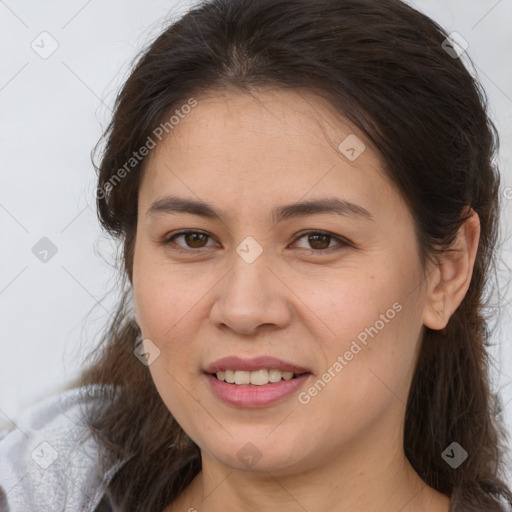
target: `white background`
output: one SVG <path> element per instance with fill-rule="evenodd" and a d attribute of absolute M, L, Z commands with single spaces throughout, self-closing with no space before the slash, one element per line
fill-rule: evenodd
<path fill-rule="evenodd" d="M 0 285 L 1 350 L 0 365 L 0 423 L 15 419 L 29 404 L 59 389 L 78 374 L 84 355 L 96 343 L 116 297 L 107 293 L 117 284 L 112 261 L 116 248 L 101 232 L 96 218 L 94 197 L 95 175 L 89 155 L 108 122 L 116 92 L 126 77 L 132 58 L 165 26 L 166 20 L 185 12 L 189 3 L 158 0 L 135 1 L 93 0 L 52 1 L 0 0 L 0 142 L 2 167 L 0 175 L 0 216 L 1 238 Z M 512 30 L 512 1 L 508 0 L 417 0 L 413 4 L 448 30 L 460 33 L 469 43 L 468 50 L 490 100 L 491 114 L 501 135 L 500 163 L 505 187 L 512 187 Z M 512 367 L 510 298 L 511 225 L 506 223 L 512 209 L 512 194 L 503 194 L 501 262 L 499 268 L 501 314 L 493 340 L 499 346 L 492 351 L 497 363 L 493 387 L 502 391 L 507 430 L 512 433 Z M 48 59 L 42 59 L 30 46 L 42 31 L 47 31 L 58 43 L 58 48 Z M 57 247 L 58 253 L 46 263 L 38 261 L 31 249 L 42 237 L 48 237 Z"/>

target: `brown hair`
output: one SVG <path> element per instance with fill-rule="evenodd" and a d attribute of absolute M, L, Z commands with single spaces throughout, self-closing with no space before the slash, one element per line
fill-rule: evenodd
<path fill-rule="evenodd" d="M 404 441 L 405 454 L 424 482 L 452 498 L 451 511 L 504 511 L 512 504 L 512 494 L 502 479 L 505 434 L 497 416 L 499 403 L 490 390 L 488 345 L 491 337 L 484 288 L 495 270 L 493 252 L 497 243 L 499 203 L 499 175 L 494 161 L 498 143 L 496 130 L 486 113 L 486 96 L 477 80 L 472 77 L 459 58 L 454 58 L 442 47 L 447 35 L 434 21 L 399 0 L 211 0 L 198 5 L 166 29 L 141 55 L 117 98 L 113 118 L 104 135 L 105 144 L 100 162 L 97 203 L 99 218 L 104 228 L 121 241 L 123 250 L 123 296 L 116 313 L 80 382 L 81 386 L 96 384 L 104 397 L 91 416 L 91 429 L 105 451 L 104 457 L 129 458 L 112 479 L 108 490 L 120 506 L 133 511 L 162 510 L 189 484 L 201 468 L 200 451 L 176 422 L 157 392 L 148 369 L 134 357 L 134 343 L 140 331 L 129 309 L 132 271 L 139 183 L 146 159 L 136 163 L 114 183 L 113 177 L 173 111 L 189 99 L 215 89 L 248 91 L 260 87 L 309 90 L 328 100 L 336 111 L 354 123 L 376 145 L 386 165 L 386 171 L 407 202 L 414 219 L 423 265 L 450 247 L 461 224 L 468 218 L 468 205 L 478 213 L 482 227 L 470 289 L 442 332 L 426 329 L 407 404 Z M 453 470 L 440 455 L 454 440 L 469 452 L 468 460 Z"/>

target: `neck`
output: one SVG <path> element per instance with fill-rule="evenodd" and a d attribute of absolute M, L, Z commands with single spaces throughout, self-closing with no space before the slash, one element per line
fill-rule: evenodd
<path fill-rule="evenodd" d="M 206 454 L 202 454 L 202 470 L 178 499 L 166 512 L 182 511 L 219 512 L 238 510 L 277 512 L 290 512 L 300 510 L 321 510 L 327 512 L 352 512 L 356 510 L 387 512 L 449 512 L 449 499 L 426 485 L 416 473 L 401 450 L 385 450 L 379 445 L 379 452 L 366 451 L 366 457 L 352 449 L 331 459 L 320 467 L 316 466 L 307 472 L 303 466 L 295 472 L 289 469 L 278 471 L 244 471 L 231 469 Z"/>

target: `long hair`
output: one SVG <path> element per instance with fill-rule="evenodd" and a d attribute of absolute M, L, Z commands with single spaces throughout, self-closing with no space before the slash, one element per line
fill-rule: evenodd
<path fill-rule="evenodd" d="M 429 485 L 453 499 L 450 511 L 502 511 L 512 504 L 512 495 L 503 479 L 505 432 L 497 416 L 499 403 L 490 386 L 490 314 L 486 289 L 495 269 L 494 253 L 498 240 L 500 182 L 495 160 L 498 144 L 496 129 L 487 114 L 487 98 L 479 83 L 456 56 L 446 51 L 447 33 L 432 20 L 399 0 L 213 0 L 202 2 L 169 26 L 139 57 L 116 100 L 113 117 L 103 137 L 104 146 L 98 168 L 97 208 L 101 225 L 120 242 L 124 293 L 117 312 L 79 381 L 82 386 L 96 385 L 102 392 L 102 399 L 91 415 L 90 427 L 103 449 L 103 457 L 129 458 L 109 484 L 109 491 L 121 507 L 139 512 L 164 508 L 184 490 L 201 469 L 200 450 L 178 424 L 161 399 L 147 369 L 134 355 L 134 344 L 140 332 L 129 307 L 140 178 L 147 159 L 133 160 L 133 152 L 148 144 L 162 125 L 170 129 L 169 118 L 177 109 L 211 90 L 248 91 L 262 87 L 312 91 L 330 102 L 334 110 L 355 124 L 377 147 L 385 163 L 385 171 L 412 211 L 422 265 L 449 249 L 471 206 L 480 217 L 480 241 L 468 292 L 443 331 L 425 330 L 407 403 L 403 444 L 406 456 L 418 474 Z M 440 455 L 454 441 L 470 452 L 466 461 L 454 470 Z"/>

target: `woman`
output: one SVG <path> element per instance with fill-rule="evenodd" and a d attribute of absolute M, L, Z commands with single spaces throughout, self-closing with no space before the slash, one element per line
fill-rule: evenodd
<path fill-rule="evenodd" d="M 490 389 L 486 348 L 489 339 L 482 291 L 492 269 L 498 218 L 499 175 L 493 161 L 498 139 L 486 112 L 484 93 L 460 61 L 460 47 L 433 21 L 402 2 L 391 0 L 213 0 L 199 5 L 163 32 L 141 57 L 119 95 L 99 168 L 98 209 L 101 224 L 122 242 L 125 291 L 116 316 L 78 386 L 26 418 L 29 442 L 14 432 L 0 443 L 1 456 L 39 459 L 39 473 L 18 485 L 12 462 L 7 467 L 4 504 L 18 511 L 23 488 L 32 508 L 65 504 L 66 510 L 180 511 L 255 510 L 511 511 L 512 495 L 504 482 L 504 437 Z"/>

